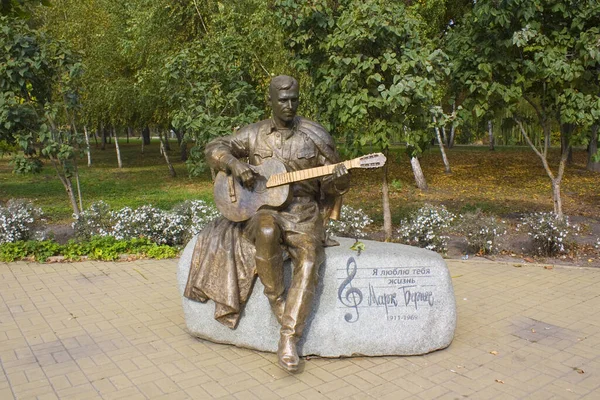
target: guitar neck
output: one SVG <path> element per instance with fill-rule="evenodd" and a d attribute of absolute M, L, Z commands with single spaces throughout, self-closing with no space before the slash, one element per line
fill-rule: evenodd
<path fill-rule="evenodd" d="M 344 164 L 347 169 L 358 168 L 360 167 L 359 162 L 359 158 L 356 159 L 344 161 L 340 163 L 296 171 L 284 173 L 275 174 L 269 177 L 265 187 L 269 188 L 283 185 L 324 176 L 332 174 L 334 169 L 337 165 Z"/>

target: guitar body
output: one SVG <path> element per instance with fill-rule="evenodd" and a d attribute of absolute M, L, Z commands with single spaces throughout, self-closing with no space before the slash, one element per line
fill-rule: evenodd
<path fill-rule="evenodd" d="M 288 199 L 290 195 L 290 185 L 285 185 L 269 188 L 265 187 L 268 179 L 272 174 L 287 173 L 285 165 L 276 159 L 270 158 L 260 165 L 252 167 L 256 171 L 255 182 L 252 188 L 245 188 L 238 179 L 221 171 L 217 174 L 214 184 L 214 199 L 218 209 L 229 220 L 235 222 L 245 221 L 252 217 L 260 208 L 277 208 L 283 205 Z"/>

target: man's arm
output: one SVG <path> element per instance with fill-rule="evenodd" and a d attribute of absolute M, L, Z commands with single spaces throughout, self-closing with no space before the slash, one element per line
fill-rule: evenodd
<path fill-rule="evenodd" d="M 236 177 L 247 187 L 252 186 L 254 179 L 254 173 L 250 165 L 238 159 L 248 157 L 249 149 L 249 143 L 251 131 L 248 127 L 244 127 L 234 134 L 230 136 L 217 138 L 206 145 L 205 154 L 206 161 L 210 167 L 220 171 L 229 172 Z"/>

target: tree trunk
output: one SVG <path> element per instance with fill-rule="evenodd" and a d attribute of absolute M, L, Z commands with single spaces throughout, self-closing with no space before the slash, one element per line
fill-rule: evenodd
<path fill-rule="evenodd" d="M 129 125 L 127 128 L 127 136 L 126 143 L 129 143 L 130 137 L 131 135 L 132 137 L 133 130 Z"/>
<path fill-rule="evenodd" d="M 388 242 L 392 239 L 392 224 L 390 204 L 389 196 L 388 173 L 388 167 L 387 162 L 383 168 L 382 193 L 383 223 L 383 228 L 385 236 L 385 241 Z M 386 150 L 386 157 L 388 154 Z"/>
<path fill-rule="evenodd" d="M 537 154 L 540 159 L 547 174 L 551 181 L 552 187 L 552 195 L 554 208 L 554 212 L 559 220 L 563 220 L 562 203 L 561 199 L 560 186 L 567 162 L 570 145 L 562 151 L 558 169 L 558 174 L 554 175 L 548 163 L 547 156 L 547 148 L 544 148 L 543 153 L 539 151 L 530 138 L 525 129 L 521 121 L 513 116 L 513 119 L 518 125 L 523 137 L 532 150 Z M 545 137 L 550 136 L 550 126 L 547 120 L 541 119 L 543 124 L 543 129 Z"/>
<path fill-rule="evenodd" d="M 175 133 L 180 151 L 180 155 L 181 161 L 187 161 L 188 157 L 187 150 L 187 141 L 185 137 L 185 134 L 180 130 L 176 130 L 172 128 L 173 132 L 175 132 Z"/>
<path fill-rule="evenodd" d="M 446 139 L 447 141 L 446 143 L 448 148 L 450 149 L 454 147 L 455 135 L 455 130 L 456 128 L 455 123 L 453 120 L 451 127 L 450 133 Z M 452 114 L 455 119 L 456 116 L 456 104 L 457 103 L 453 102 L 452 107 Z"/>
<path fill-rule="evenodd" d="M 565 124 L 560 124 L 561 138 L 561 154 L 566 151 L 567 155 L 566 161 L 568 165 L 573 164 L 573 157 L 572 146 L 570 146 L 570 138 L 574 128 L 573 124 Z"/>
<path fill-rule="evenodd" d="M 148 145 L 150 145 L 150 130 L 148 126 L 147 126 L 142 129 L 142 144 L 143 146 Z"/>
<path fill-rule="evenodd" d="M 554 212 L 559 220 L 563 220 L 562 202 L 561 197 L 560 185 L 561 183 L 559 179 L 553 179 L 552 182 L 552 188 L 553 200 Z"/>
<path fill-rule="evenodd" d="M 85 139 L 86 145 L 86 150 L 88 163 L 87 164 L 89 168 L 92 165 L 90 147 L 89 134 L 87 128 L 87 126 L 84 126 Z"/>
<path fill-rule="evenodd" d="M 441 129 L 441 135 L 443 143 L 447 146 L 448 141 L 448 137 L 447 132 L 445 126 L 442 126 Z"/>
<path fill-rule="evenodd" d="M 98 140 L 99 132 L 97 127 L 95 130 L 94 136 L 95 146 L 96 150 L 98 147 Z"/>
<path fill-rule="evenodd" d="M 73 188 L 73 186 L 70 178 L 66 177 L 65 179 L 66 185 L 65 183 L 65 188 L 69 197 L 72 207 L 74 211 L 74 215 L 79 218 L 80 213 L 80 209 L 79 209 L 75 195 Z"/>
<path fill-rule="evenodd" d="M 105 128 L 103 123 L 102 122 L 100 129 L 102 137 L 101 140 L 101 150 L 106 150 L 106 146 L 107 140 L 106 136 L 107 136 L 106 128 Z"/>
<path fill-rule="evenodd" d="M 444 148 L 444 144 L 440 133 L 440 129 L 436 126 L 435 125 L 435 130 L 442 157 L 445 168 L 445 173 L 447 174 L 451 174 L 451 168 Z M 435 116 L 433 118 L 434 124 L 436 124 L 437 120 Z"/>
<path fill-rule="evenodd" d="M 118 164 L 118 168 L 121 169 L 122 167 L 122 162 L 120 150 L 119 143 L 117 135 L 117 132 L 114 126 L 113 125 L 112 131 L 114 138 L 116 152 Z"/>
<path fill-rule="evenodd" d="M 455 137 L 455 128 L 454 124 L 451 128 L 449 138 L 448 136 L 448 140 L 447 147 L 450 149 L 454 147 Z"/>
<path fill-rule="evenodd" d="M 74 216 L 77 218 L 80 214 L 80 209 L 78 205 L 77 200 L 75 196 L 72 183 L 69 177 L 65 173 L 65 169 L 64 164 L 60 163 L 60 168 L 56 159 L 50 158 L 53 165 L 58 176 L 66 191 L 72 207 Z"/>
<path fill-rule="evenodd" d="M 169 139 L 169 133 L 168 131 L 163 134 L 161 134 L 162 138 L 163 138 L 164 148 L 165 149 L 168 151 L 172 151 L 171 150 Z"/>
<path fill-rule="evenodd" d="M 411 165 L 415 179 L 417 187 L 422 190 L 424 191 L 428 190 L 428 186 L 426 182 L 426 180 L 421 168 L 419 160 L 417 157 L 411 157 Z"/>
<path fill-rule="evenodd" d="M 182 140 L 182 141 L 180 144 L 180 155 L 181 161 L 185 161 L 184 162 L 188 160 L 187 144 L 187 140 Z"/>
<path fill-rule="evenodd" d="M 77 164 L 75 162 L 75 171 L 74 169 L 75 175 L 76 183 L 78 199 L 79 199 L 79 210 L 83 212 L 82 196 L 81 192 L 81 188 L 78 170 L 77 168 Z"/>
<path fill-rule="evenodd" d="M 588 149 L 587 166 L 587 170 L 594 172 L 600 172 L 600 161 L 594 161 L 593 157 L 598 151 L 598 137 L 599 125 L 593 125 L 592 128 L 592 134 Z"/>
<path fill-rule="evenodd" d="M 495 149 L 495 140 L 493 132 L 493 127 L 492 120 L 488 120 L 488 124 L 489 144 L 489 149 L 490 151 L 494 151 Z"/>
<path fill-rule="evenodd" d="M 165 151 L 164 141 L 162 133 L 159 131 L 158 135 L 159 135 L 161 153 L 162 153 L 168 166 L 171 177 L 176 177 L 176 171 L 175 171 L 173 166 L 170 161 L 169 158 L 167 151 Z"/>

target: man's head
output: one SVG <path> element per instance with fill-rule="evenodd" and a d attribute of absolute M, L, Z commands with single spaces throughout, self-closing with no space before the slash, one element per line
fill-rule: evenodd
<path fill-rule="evenodd" d="M 297 80 L 292 77 L 284 75 L 274 77 L 271 81 L 269 91 L 269 96 L 273 111 L 273 116 L 276 121 L 285 125 L 289 125 L 293 120 L 296 115 L 297 108 L 299 103 L 299 86 Z"/>

